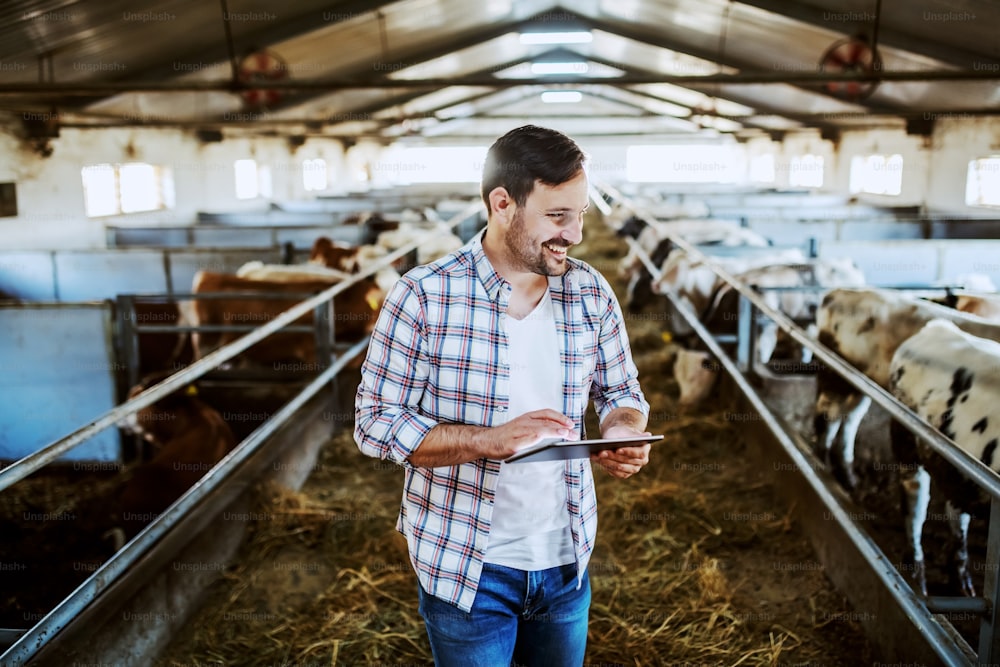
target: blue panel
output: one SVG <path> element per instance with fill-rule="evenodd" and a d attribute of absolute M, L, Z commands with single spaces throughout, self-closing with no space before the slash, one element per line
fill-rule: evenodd
<path fill-rule="evenodd" d="M 808 223 L 788 221 L 768 221 L 763 219 L 751 218 L 749 222 L 749 228 L 769 239 L 776 245 L 792 244 L 796 245 L 808 243 L 810 237 L 819 240 L 832 240 L 837 238 L 837 224 L 833 222 L 814 223 Z"/>
<path fill-rule="evenodd" d="M 965 241 L 937 241 L 942 246 L 941 259 L 941 279 L 946 282 L 953 283 L 959 277 L 974 273 L 986 275 L 993 281 L 994 285 L 1000 287 L 1000 241 L 991 240 Z"/>
<path fill-rule="evenodd" d="M 36 305 L 0 308 L 0 410 L 0 459 L 19 459 L 76 430 L 116 406 L 114 367 L 107 338 L 110 326 L 108 307 L 104 305 Z M 116 428 L 110 427 L 65 455 L 61 460 L 120 461 L 120 438 Z"/>
<path fill-rule="evenodd" d="M 0 254 L 0 289 L 10 295 L 24 300 L 53 301 L 56 297 L 53 269 L 53 256 L 52 252 L 8 251 Z"/>
<path fill-rule="evenodd" d="M 188 243 L 188 227 L 177 227 L 161 228 L 149 227 L 133 228 L 118 227 L 109 229 L 109 233 L 113 239 L 113 243 L 115 247 L 149 246 L 154 247 L 186 247 Z"/>
<path fill-rule="evenodd" d="M 243 228 L 235 227 L 231 228 L 221 227 L 202 228 L 196 227 L 192 230 L 195 247 L 218 247 L 247 248 L 251 247 L 270 248 L 273 244 L 273 234 L 269 228 Z"/>
<path fill-rule="evenodd" d="M 841 224 L 840 229 L 840 240 L 848 241 L 861 240 L 901 239 L 923 239 L 923 233 L 922 224 L 917 222 L 871 221 L 849 221 Z"/>
<path fill-rule="evenodd" d="M 848 242 L 825 242 L 820 244 L 819 258 L 851 257 L 864 273 L 867 283 L 876 286 L 930 285 L 938 284 L 938 245 L 921 241 L 877 242 Z"/>
<path fill-rule="evenodd" d="M 316 239 L 321 236 L 325 236 L 339 242 L 355 245 L 360 245 L 365 242 L 364 235 L 367 229 L 360 225 L 335 225 L 331 226 L 299 229 L 276 230 L 278 246 L 290 241 L 298 248 L 311 248 Z"/>
<path fill-rule="evenodd" d="M 164 272 L 162 251 L 108 250 L 107 251 L 61 252 L 56 254 L 58 297 L 59 301 L 78 301 L 112 299 L 119 293 L 161 293 L 166 291 L 166 277 Z"/>

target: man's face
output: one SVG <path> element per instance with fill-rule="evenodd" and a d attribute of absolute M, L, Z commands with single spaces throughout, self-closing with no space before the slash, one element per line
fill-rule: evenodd
<path fill-rule="evenodd" d="M 563 184 L 552 186 L 537 183 L 525 202 L 525 206 L 517 210 L 505 238 L 505 243 L 510 260 L 519 270 L 550 276 L 563 275 L 569 267 L 566 260 L 568 249 L 582 240 L 583 215 L 589 204 L 587 176 L 582 170 L 578 175 Z"/>

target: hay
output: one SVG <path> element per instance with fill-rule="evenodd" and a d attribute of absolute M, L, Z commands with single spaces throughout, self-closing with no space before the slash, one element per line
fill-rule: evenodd
<path fill-rule="evenodd" d="M 870 664 L 872 653 L 856 622 L 844 622 L 846 606 L 818 568 L 782 573 L 775 563 L 816 561 L 785 509 L 774 506 L 770 489 L 748 465 L 739 429 L 719 406 L 682 413 L 676 408 L 676 388 L 668 371 L 674 348 L 662 342 L 663 321 L 634 318 L 628 320 L 644 390 L 653 408 L 649 429 L 666 437 L 654 446 L 650 464 L 630 480 L 617 480 L 595 469 L 599 508 L 598 540 L 590 567 L 593 591 L 587 665 L 698 665 Z M 330 440 L 301 494 L 268 487 L 260 490 L 260 512 L 270 518 L 255 525 L 237 563 L 209 593 L 208 602 L 186 626 L 158 665 L 362 665 L 376 663 L 431 664 L 431 655 L 417 607 L 416 583 L 402 537 L 393 529 L 402 486 L 402 470 L 360 456 L 348 430 Z M 588 250 L 608 267 L 625 251 L 619 240 L 602 238 L 599 232 L 587 238 Z M 287 566 L 297 562 L 316 570 L 298 578 L 274 576 L 295 573 Z M 731 520 L 738 513 L 753 520 Z"/>

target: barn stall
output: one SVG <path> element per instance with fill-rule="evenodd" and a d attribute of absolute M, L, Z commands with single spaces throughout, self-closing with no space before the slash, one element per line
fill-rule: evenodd
<path fill-rule="evenodd" d="M 200 267 L 232 272 L 249 260 L 298 263 L 318 234 L 353 243 L 372 241 L 373 232 L 345 219 L 416 211 L 441 221 L 475 196 L 483 148 L 505 130 L 525 122 L 553 125 L 577 138 L 592 156 L 592 181 L 614 183 L 626 199 L 662 217 L 727 220 L 813 258 L 852 257 L 872 284 L 939 295 L 946 289 L 996 284 L 997 58 L 987 47 L 998 18 L 992 5 L 972 2 L 965 11 L 927 5 L 900 11 L 813 4 L 648 2 L 627 7 L 530 2 L 471 10 L 458 2 L 395 2 L 292 3 L 280 11 L 180 3 L 161 12 L 136 12 L 128 5 L 79 3 L 62 11 L 30 1 L 15 3 L 0 62 L 2 247 L 0 287 L 5 295 L 3 450 L 6 550 L 5 644 L 20 642 L 5 658 L 20 664 L 31 638 L 56 638 L 34 662 L 77 651 L 80 658 L 158 655 L 182 627 L 209 582 L 228 573 L 229 556 L 176 556 L 184 535 L 214 520 L 207 509 L 125 551 L 126 558 L 102 571 L 114 551 L 105 535 L 108 497 L 143 455 L 143 444 L 113 428 L 128 390 L 146 369 L 147 352 L 186 332 L 170 310 Z M 736 398 L 705 442 L 721 442 L 709 461 L 683 458 L 636 501 L 601 488 L 605 516 L 632 516 L 637 533 L 618 536 L 602 521 L 608 540 L 647 546 L 655 567 L 631 580 L 666 596 L 697 582 L 696 616 L 673 617 L 655 600 L 643 601 L 642 617 L 620 613 L 614 603 L 640 593 L 616 588 L 592 621 L 594 661 L 660 663 L 706 660 L 721 645 L 738 647 L 713 662 L 761 664 L 821 660 L 824 637 L 803 638 L 807 628 L 834 631 L 857 661 L 912 659 L 923 664 L 992 661 L 990 599 L 909 601 L 920 614 L 883 610 L 884 600 L 853 596 L 809 520 L 793 510 L 807 505 L 800 473 L 824 464 L 752 453 L 776 437 L 758 428 L 766 420 L 736 377 L 747 377 L 787 420 L 808 425 L 814 368 L 795 363 L 752 365 L 753 335 L 730 339 L 740 376 L 723 377 L 714 403 Z M 338 364 L 335 357 L 296 377 L 251 377 L 171 358 L 163 353 L 175 389 L 192 380 L 242 438 L 269 426 L 293 395 Z M 274 642 L 283 661 L 308 660 L 312 653 L 336 661 L 427 659 L 411 610 L 372 613 L 370 591 L 363 611 L 332 612 L 317 626 L 296 622 L 311 637 L 346 619 L 382 649 L 322 635 L 304 647 L 284 636 Z M 879 404 L 862 423 L 858 456 L 861 497 L 832 494 L 878 537 L 890 563 L 905 574 L 897 508 L 885 495 L 897 482 L 884 433 L 888 412 Z M 318 421 L 294 463 L 269 461 L 292 490 L 310 473 L 335 471 L 326 451 L 354 455 L 340 430 L 350 422 L 350 372 L 320 379 L 313 401 L 292 421 Z M 311 544 L 338 549 L 326 523 L 340 524 L 322 500 L 280 493 L 242 498 L 238 517 L 268 515 L 272 521 L 224 521 L 227 547 L 280 539 L 265 529 L 325 536 Z M 813 614 L 749 611 L 731 553 L 745 562 L 786 532 L 816 552 L 765 556 L 775 574 L 812 572 Z M 664 424 L 693 432 L 720 419 L 704 408 L 694 423 L 679 415 L 669 377 L 677 349 L 663 339 L 680 314 L 662 298 L 630 319 L 635 347 L 661 357 L 648 372 L 667 383 L 656 391 Z M 712 546 L 734 529 L 705 508 L 730 507 L 733 484 L 705 479 L 725 464 L 748 480 L 777 471 L 776 490 L 796 490 L 759 512 L 732 506 L 730 522 L 755 532 L 706 560 L 680 545 Z M 113 641 L 72 649 L 74 631 L 124 603 L 133 623 Z M 381 561 L 347 564 L 336 573 L 379 573 L 408 581 L 397 552 Z M 268 621 L 273 605 L 264 599 L 223 622 L 233 647 L 243 646 L 235 620 Z M 48 445 L 90 428 L 103 418 L 101 433 L 49 457 L 23 480 Z M 609 241 L 608 249 L 579 251 L 611 278 L 626 247 Z M 995 584 L 986 544 L 973 541 L 977 591 Z M 538 32 L 588 35 L 590 41 L 569 45 L 537 44 Z M 126 602 L 157 567 L 167 573 L 146 600 Z M 262 477 L 245 471 L 237 488 L 215 494 L 217 510 Z M 89 580 L 91 592 L 42 622 L 73 587 Z M 603 554 L 596 569 L 620 577 L 635 567 Z M 685 494 L 691 472 L 697 480 L 693 507 L 659 511 Z M 293 578 L 327 561 L 304 556 L 281 570 Z M 380 533 L 356 551 L 378 550 L 398 538 Z M 455 228 L 466 240 L 483 221 L 475 214 Z M 573 93 L 578 102 L 548 104 L 542 92 Z M 76 545 L 68 560 L 45 550 L 53 543 Z M 158 566 L 127 565 L 150 547 Z M 971 534 L 985 540 L 987 518 L 977 514 Z M 931 639 L 902 644 L 917 616 L 917 630 Z M 946 522 L 934 519 L 927 531 L 943 542 Z M 692 515 L 707 537 L 677 525 Z M 280 509 L 281 522 L 272 516 L 251 502 Z M 120 569 L 133 583 L 109 584 Z M 323 525 L 281 523 L 311 517 Z"/>

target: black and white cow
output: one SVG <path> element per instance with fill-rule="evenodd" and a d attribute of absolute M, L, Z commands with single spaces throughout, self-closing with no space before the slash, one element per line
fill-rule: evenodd
<path fill-rule="evenodd" d="M 817 312 L 816 325 L 819 342 L 830 349 L 882 387 L 888 390 L 892 357 L 901 344 L 919 331 L 932 319 L 940 318 L 952 321 L 961 329 L 974 335 L 992 340 L 1000 340 L 1000 324 L 892 290 L 838 288 L 826 293 Z M 872 400 L 835 372 L 822 367 L 817 375 L 817 388 L 814 423 L 817 453 L 826 458 L 839 482 L 848 489 L 856 488 L 857 478 L 853 468 L 856 435 Z"/>
<path fill-rule="evenodd" d="M 889 369 L 889 388 L 896 397 L 969 454 L 1000 473 L 1000 416 L 996 412 L 1000 397 L 1000 343 L 966 333 L 949 320 L 934 319 L 900 345 L 892 357 Z M 925 445 L 919 445 L 911 432 L 894 422 L 892 432 L 893 451 L 900 464 L 900 479 L 906 504 L 906 529 L 913 555 L 915 583 L 926 597 L 925 561 L 921 543 L 922 530 L 930 498 L 931 477 L 945 498 L 950 527 L 955 542 L 952 562 L 958 586 L 963 594 L 970 596 L 975 594 L 968 566 L 968 534 L 971 507 L 979 501 L 978 489 L 945 460 Z"/>

